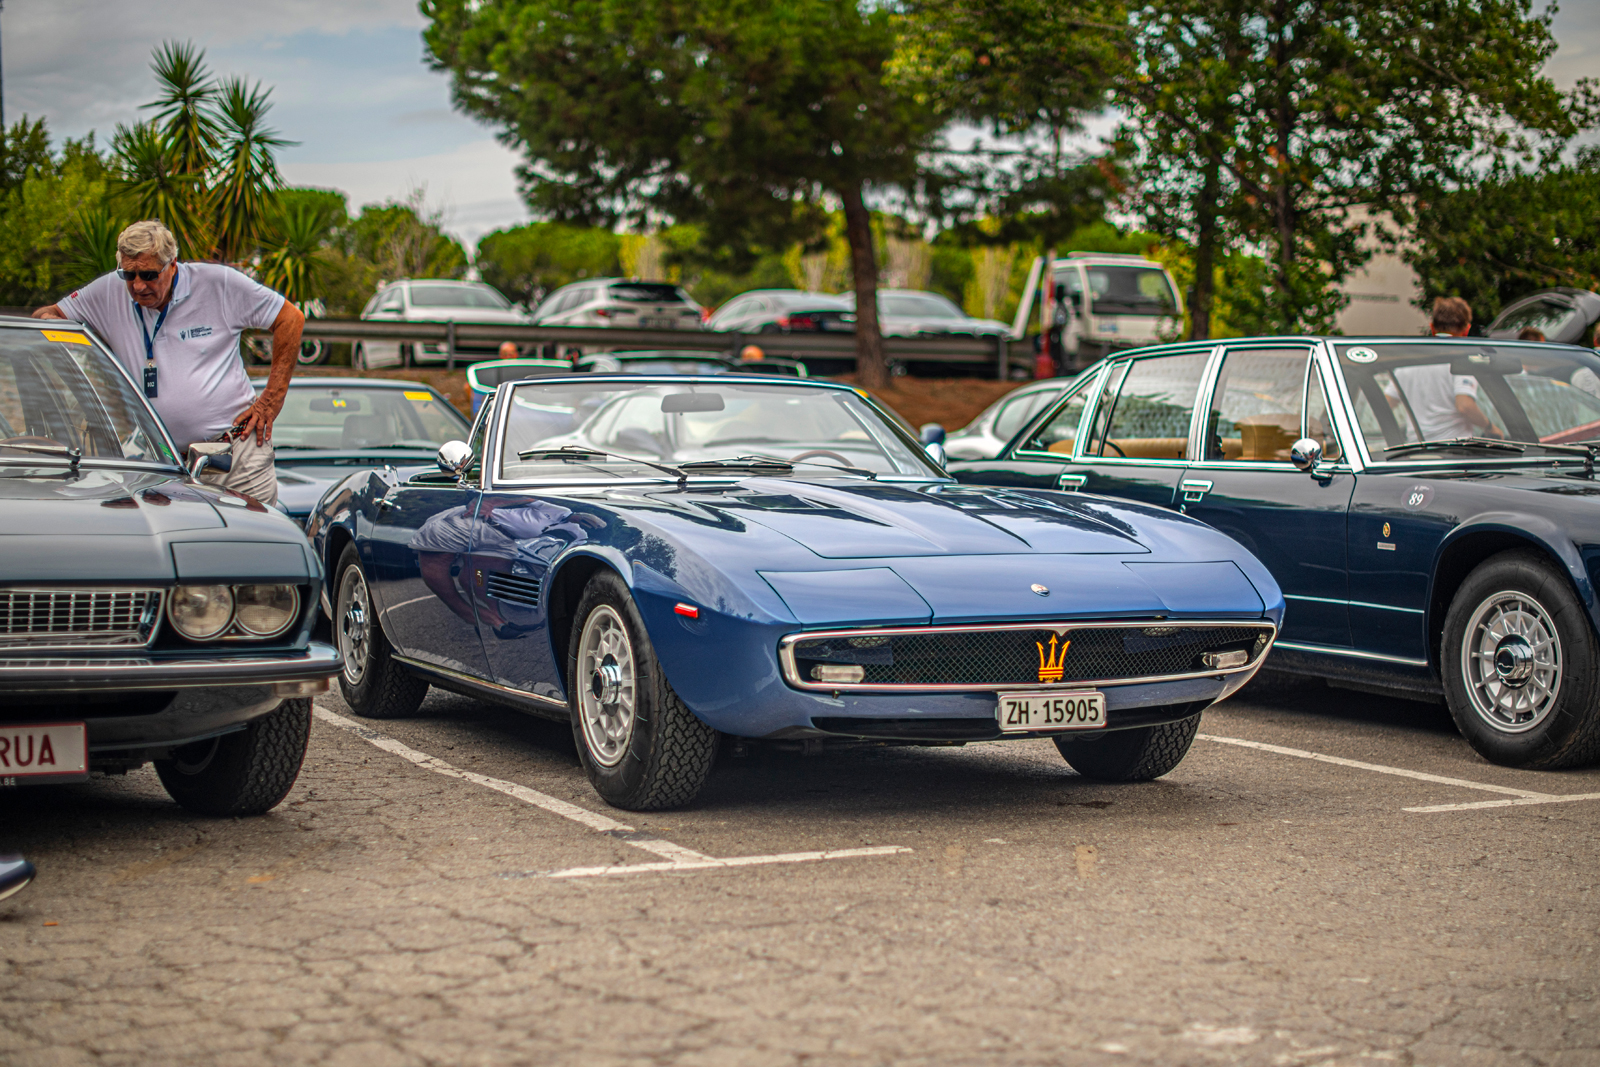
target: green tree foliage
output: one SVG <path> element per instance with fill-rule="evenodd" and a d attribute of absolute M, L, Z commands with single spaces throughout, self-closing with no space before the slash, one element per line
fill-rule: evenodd
<path fill-rule="evenodd" d="M 513 299 L 532 306 L 548 292 L 582 278 L 611 276 L 620 272 L 620 237 L 606 229 L 556 222 L 542 222 L 493 231 L 478 242 L 475 263 L 482 279 Z"/>
<path fill-rule="evenodd" d="M 1418 204 L 1414 246 L 1404 254 L 1422 282 L 1421 306 L 1427 309 L 1438 296 L 1462 296 L 1472 305 L 1476 322 L 1487 325 L 1507 303 L 1537 289 L 1564 286 L 1600 291 L 1600 235 L 1594 224 L 1600 217 L 1600 148 L 1581 152 L 1576 163 L 1536 173 L 1498 173 L 1476 184 Z"/>
<path fill-rule="evenodd" d="M 36 306 L 56 298 L 64 289 L 87 280 L 75 244 L 82 218 L 103 203 L 107 194 L 107 166 L 90 137 L 80 141 L 66 141 L 59 153 L 52 153 L 43 120 L 31 122 L 26 117 L 4 132 L 5 166 L 0 167 L 0 305 Z"/>
<path fill-rule="evenodd" d="M 869 190 L 913 186 L 938 126 L 933 110 L 885 82 L 884 72 L 896 44 L 895 20 L 887 5 L 821 0 L 509 0 L 487 5 L 470 0 L 424 0 L 425 39 L 436 67 L 451 72 L 457 106 L 495 126 L 527 155 L 520 176 L 534 213 L 551 219 L 595 223 L 627 216 L 701 224 L 709 247 L 737 249 L 780 248 L 816 230 L 815 208 L 826 195 L 837 198 L 845 211 L 858 306 L 864 308 L 856 334 L 863 382 L 886 385 L 887 370 L 875 313 L 876 266 L 866 196 Z"/>
<path fill-rule="evenodd" d="M 442 232 L 442 210 L 427 208 L 424 188 L 416 188 L 405 201 L 391 201 L 378 205 L 366 205 L 350 224 L 350 253 L 373 264 L 379 280 L 403 278 L 459 278 L 465 274 L 469 265 L 467 253 L 458 240 Z"/>
<path fill-rule="evenodd" d="M 259 249 L 269 225 L 269 216 L 274 210 L 274 192 L 282 186 L 275 159 L 275 150 L 292 144 L 264 125 L 265 114 L 270 110 L 269 89 L 231 77 L 217 89 L 215 113 L 219 134 L 213 161 L 210 195 L 217 252 L 224 262 L 244 261 Z"/>
<path fill-rule="evenodd" d="M 134 219 L 159 219 L 173 232 L 183 258 L 205 258 L 212 246 L 212 232 L 207 193 L 201 174 L 184 170 L 177 151 L 154 123 L 138 123 L 132 126 L 117 125 L 111 147 L 116 174 L 112 187 L 120 206 Z"/>

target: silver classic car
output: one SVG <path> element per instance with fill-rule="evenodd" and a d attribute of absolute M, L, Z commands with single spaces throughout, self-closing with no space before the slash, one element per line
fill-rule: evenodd
<path fill-rule="evenodd" d="M 218 816 L 264 813 L 282 800 L 298 775 L 309 735 L 311 694 L 324 691 L 341 664 L 334 648 L 309 640 L 321 584 L 321 568 L 290 518 L 244 495 L 197 481 L 184 470 L 168 435 L 122 366 L 78 324 L 0 319 L 0 787 L 73 781 L 97 772 L 120 773 L 152 761 L 169 795 L 189 810 Z"/>

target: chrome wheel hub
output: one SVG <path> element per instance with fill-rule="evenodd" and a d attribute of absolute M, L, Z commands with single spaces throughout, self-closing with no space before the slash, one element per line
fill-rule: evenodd
<path fill-rule="evenodd" d="M 1559 697 L 1563 671 L 1559 634 L 1550 615 L 1536 599 L 1518 592 L 1501 592 L 1484 599 L 1469 619 L 1462 648 L 1461 672 L 1475 712 L 1489 725 L 1502 733 L 1519 734 L 1531 730 L 1547 718 Z"/>
<path fill-rule="evenodd" d="M 585 743 L 591 757 L 602 766 L 615 767 L 626 754 L 636 722 L 636 662 L 629 635 L 622 618 L 612 606 L 603 604 L 593 610 L 584 624 L 578 647 L 578 677 L 588 680 L 578 691 L 579 716 Z"/>
<path fill-rule="evenodd" d="M 335 608 L 337 643 L 344 662 L 341 670 L 345 682 L 352 687 L 360 685 L 368 668 L 368 658 L 370 654 L 370 601 L 364 578 L 359 569 L 352 566 L 342 576 Z"/>

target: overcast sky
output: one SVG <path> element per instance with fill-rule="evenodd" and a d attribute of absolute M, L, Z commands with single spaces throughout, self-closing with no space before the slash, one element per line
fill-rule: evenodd
<path fill-rule="evenodd" d="M 79 137 L 93 130 L 105 142 L 117 123 L 134 121 L 156 90 L 149 65 L 152 50 L 166 39 L 191 40 L 203 47 L 213 72 L 259 80 L 273 87 L 272 125 L 299 144 L 281 152 L 282 172 L 291 183 L 336 188 L 348 193 L 353 210 L 366 203 L 403 198 L 414 185 L 425 183 L 430 203 L 446 210 L 447 226 L 472 245 L 484 231 L 526 220 L 512 171 L 518 156 L 498 144 L 487 129 L 450 109 L 447 77 L 425 67 L 420 33 L 425 23 L 412 0 L 86 0 L 5 0 L 0 30 L 3 35 L 4 106 L 8 123 L 22 114 L 46 117 L 53 135 Z M 1600 0 L 1567 0 L 1554 25 L 1561 46 L 1548 71 L 1563 88 L 1600 67 Z"/>

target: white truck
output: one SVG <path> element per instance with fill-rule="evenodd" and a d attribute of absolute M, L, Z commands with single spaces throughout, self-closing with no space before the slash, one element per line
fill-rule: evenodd
<path fill-rule="evenodd" d="M 1019 303 L 1011 335 L 1020 340 L 1043 320 L 1060 328 L 1062 370 L 1082 367 L 1115 351 L 1177 340 L 1183 327 L 1183 305 L 1172 276 L 1161 264 L 1138 255 L 1073 251 L 1054 261 L 1051 287 L 1041 286 L 1045 257 L 1036 257 Z M 1038 299 L 1041 289 L 1052 298 L 1045 302 L 1041 317 Z"/>

